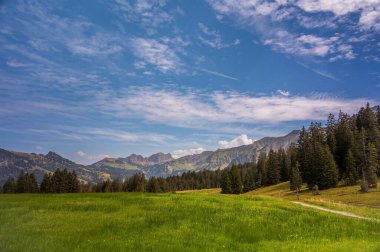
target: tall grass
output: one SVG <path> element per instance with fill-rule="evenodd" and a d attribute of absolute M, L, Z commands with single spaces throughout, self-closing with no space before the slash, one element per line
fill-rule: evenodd
<path fill-rule="evenodd" d="M 229 251 L 233 250 L 252 251 L 380 251 L 380 223 L 376 222 L 360 220 L 304 208 L 285 201 L 250 195 L 230 196 L 214 194 L 158 194 L 136 193 L 114 193 L 110 194 L 10 195 L 0 195 L 0 251 Z"/>

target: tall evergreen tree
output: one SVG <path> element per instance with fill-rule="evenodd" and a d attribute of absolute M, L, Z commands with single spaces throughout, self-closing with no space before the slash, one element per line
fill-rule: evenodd
<path fill-rule="evenodd" d="M 16 187 L 16 192 L 19 193 L 26 193 L 28 192 L 27 175 L 22 171 L 19 175 L 17 180 Z"/>
<path fill-rule="evenodd" d="M 299 169 L 300 166 L 298 162 L 296 162 L 295 166 L 292 167 L 292 169 L 290 181 L 290 189 L 293 190 L 297 190 L 299 191 L 302 185 L 302 178 Z"/>
<path fill-rule="evenodd" d="M 224 194 L 230 194 L 232 193 L 232 189 L 231 185 L 232 185 L 231 181 L 230 174 L 227 168 L 222 171 L 221 182 L 221 193 Z"/>
<path fill-rule="evenodd" d="M 14 178 L 12 177 L 8 177 L 8 178 L 3 186 L 3 193 L 16 193 L 16 182 Z"/>
<path fill-rule="evenodd" d="M 255 183 L 254 178 L 252 172 L 249 171 L 245 174 L 243 186 L 243 191 L 244 193 L 247 192 L 251 191 L 255 189 Z"/>
<path fill-rule="evenodd" d="M 268 185 L 272 185 L 276 184 L 280 182 L 280 165 L 277 156 L 276 152 L 270 149 L 266 163 L 266 173 L 265 171 L 266 179 L 266 184 Z"/>
<path fill-rule="evenodd" d="M 238 166 L 232 166 L 230 173 L 231 185 L 231 190 L 233 194 L 240 194 L 242 191 L 242 187 L 241 176 L 237 167 Z"/>
<path fill-rule="evenodd" d="M 345 164 L 346 170 L 343 178 L 347 186 L 348 185 L 355 185 L 358 178 L 358 175 L 354 157 L 352 153 L 351 149 L 349 149 L 346 155 L 345 160 Z"/>
<path fill-rule="evenodd" d="M 378 160 L 378 151 L 375 146 L 374 144 L 370 143 L 367 148 L 368 152 L 368 158 L 367 165 L 365 168 L 365 176 L 368 183 L 369 187 L 377 187 L 377 180 Z"/>
<path fill-rule="evenodd" d="M 50 173 L 45 173 L 42 181 L 40 187 L 40 191 L 43 193 L 53 193 L 54 191 L 53 185 L 52 182 L 52 175 L 48 174 Z"/>

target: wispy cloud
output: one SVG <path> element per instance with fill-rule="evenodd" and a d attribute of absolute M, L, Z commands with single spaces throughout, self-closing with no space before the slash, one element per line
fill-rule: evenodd
<path fill-rule="evenodd" d="M 363 47 L 358 47 L 352 44 L 353 34 L 355 30 L 355 37 L 360 36 L 367 36 L 374 37 L 380 30 L 379 22 L 380 18 L 380 2 L 376 1 L 362 1 L 358 0 L 343 1 L 314 0 L 312 1 L 305 0 L 295 1 L 275 1 L 271 2 L 263 1 L 254 1 L 244 0 L 240 1 L 226 0 L 209 0 L 210 5 L 215 9 L 219 18 L 230 17 L 237 23 L 243 27 L 255 32 L 259 37 L 263 44 L 270 46 L 274 49 L 281 52 L 302 57 L 310 56 L 320 58 L 325 58 L 330 61 L 343 60 L 351 60 L 357 57 L 359 52 L 363 52 Z M 295 25 L 307 30 L 302 33 L 294 31 Z M 355 13 L 359 15 L 359 20 L 349 18 L 348 15 Z M 367 43 L 366 50 L 374 50 L 373 44 Z M 325 29 L 317 32 L 315 28 L 321 28 Z"/>
<path fill-rule="evenodd" d="M 171 71 L 178 71 L 181 66 L 181 61 L 179 57 L 175 51 L 169 45 L 165 44 L 153 39 L 135 38 L 131 41 L 131 43 L 134 55 L 142 60 L 143 64 L 147 63 L 155 66 L 159 70 L 164 73 Z"/>
<path fill-rule="evenodd" d="M 190 155 L 199 154 L 207 150 L 203 149 L 205 148 L 199 147 L 197 148 L 190 149 L 184 150 L 176 150 L 171 153 L 172 157 L 176 159 L 181 157 Z"/>
<path fill-rule="evenodd" d="M 212 30 L 208 27 L 202 23 L 198 23 L 198 26 L 202 33 L 198 38 L 204 44 L 217 49 L 220 49 L 240 44 L 240 40 L 238 39 L 231 43 L 227 43 L 222 41 L 222 39 L 221 35 L 218 31 L 214 30 Z"/>
<path fill-rule="evenodd" d="M 280 94 L 263 96 L 251 95 L 243 93 L 215 91 L 211 93 L 203 92 L 199 90 L 184 91 L 149 87 L 139 88 L 138 87 L 127 89 L 120 93 L 118 98 L 107 97 L 107 106 L 98 110 L 105 109 L 114 114 L 118 114 L 122 116 L 133 115 L 144 119 L 147 121 L 169 125 L 189 127 L 196 127 L 200 125 L 216 123 L 280 123 L 292 121 L 315 120 L 325 119 L 328 113 L 342 109 L 348 113 L 352 113 L 365 104 L 368 99 L 347 99 L 324 95 L 296 96 L 292 95 L 286 96 Z M 376 103 L 374 100 L 369 102 Z"/>
<path fill-rule="evenodd" d="M 155 34 L 159 28 L 172 22 L 176 16 L 184 15 L 184 11 L 178 7 L 169 7 L 166 0 L 116 0 L 112 3 L 112 7 L 116 12 L 119 15 L 128 22 L 138 23 L 150 34 Z"/>
<path fill-rule="evenodd" d="M 87 162 L 85 163 L 97 161 L 101 160 L 105 158 L 109 158 L 111 156 L 106 154 L 102 154 L 92 155 L 87 153 L 83 151 L 80 150 L 76 152 L 77 156 L 84 160 L 83 161 Z"/>

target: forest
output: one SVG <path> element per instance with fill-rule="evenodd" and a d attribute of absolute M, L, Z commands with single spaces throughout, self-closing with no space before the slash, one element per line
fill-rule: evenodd
<path fill-rule="evenodd" d="M 79 181 L 75 172 L 63 171 L 58 170 L 52 174 L 46 173 L 41 184 L 38 185 L 33 174 L 21 173 L 17 179 L 10 176 L 1 189 L 2 193 L 66 193 L 89 192 L 152 192 L 157 193 L 184 190 L 215 188 L 221 187 L 221 192 L 225 194 L 238 194 L 250 191 L 265 186 L 272 185 L 289 180 L 291 189 L 297 191 L 305 182 L 309 189 L 326 189 L 342 185 L 354 185 L 360 182 L 362 192 L 366 192 L 372 187 L 377 187 L 377 178 L 380 174 L 380 105 L 374 110 L 368 105 L 360 109 L 358 113 L 351 116 L 341 111 L 337 117 L 330 113 L 325 126 L 318 122 L 312 122 L 308 129 L 302 128 L 297 144 L 292 144 L 287 150 L 282 149 L 276 150 L 262 151 L 254 163 L 235 164 L 228 168 L 214 171 L 208 170 L 196 172 L 186 172 L 181 175 L 164 178 L 160 177 L 145 178 L 144 174 L 139 173 L 123 181 L 118 179 L 105 181 L 97 184 L 86 184 Z"/>

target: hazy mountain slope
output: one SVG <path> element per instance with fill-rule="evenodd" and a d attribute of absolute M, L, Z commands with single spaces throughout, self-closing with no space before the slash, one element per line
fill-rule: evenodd
<path fill-rule="evenodd" d="M 38 181 L 41 181 L 43 176 L 45 172 L 53 172 L 59 169 L 63 170 L 65 168 L 70 171 L 75 171 L 80 178 L 81 179 L 90 182 L 99 182 L 100 174 L 89 167 L 83 165 L 77 164 L 69 160 L 64 158 L 53 152 L 50 152 L 46 155 L 31 153 L 14 152 L 0 149 L 0 184 L 3 184 L 8 177 L 12 176 L 17 178 L 20 172 L 23 171 L 31 173 L 33 172 L 36 176 Z"/>

